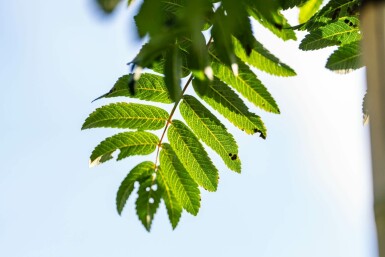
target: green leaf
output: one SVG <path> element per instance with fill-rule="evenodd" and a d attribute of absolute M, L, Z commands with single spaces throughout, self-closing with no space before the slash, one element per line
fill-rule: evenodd
<path fill-rule="evenodd" d="M 347 44 L 351 42 L 361 40 L 361 35 L 358 27 L 356 24 L 358 24 L 358 19 L 354 18 L 350 18 L 331 23 L 325 26 L 315 30 L 311 31 L 302 41 L 299 48 L 303 50 L 315 50 L 335 45 L 342 45 Z M 354 25 L 353 21 L 356 23 Z"/>
<path fill-rule="evenodd" d="M 140 186 L 138 192 L 138 197 L 136 201 L 136 211 L 139 218 L 142 223 L 148 232 L 150 231 L 153 219 L 156 212 L 159 206 L 162 194 L 160 189 L 159 189 L 154 177 L 149 177 L 149 178 L 140 182 Z"/>
<path fill-rule="evenodd" d="M 96 1 L 101 9 L 107 14 L 109 14 L 113 12 L 117 6 L 121 1 L 122 0 L 96 0 Z"/>
<path fill-rule="evenodd" d="M 136 83 L 136 87 L 135 94 L 131 94 L 128 88 L 128 83 L 132 78 L 132 74 L 121 76 L 117 81 L 113 87 L 109 92 L 94 100 L 94 101 L 101 98 L 122 97 L 128 97 L 135 98 L 148 101 L 164 103 L 173 103 L 169 96 L 166 86 L 165 87 L 164 77 L 157 75 L 148 73 L 144 73 Z"/>
<path fill-rule="evenodd" d="M 259 132 L 261 133 L 261 137 L 266 138 L 266 129 L 264 125 L 259 116 L 258 116 L 253 113 L 249 112 L 248 108 L 235 92 L 228 86 L 221 81 L 215 78 L 213 82 L 209 84 L 209 86 L 203 90 L 196 86 L 195 80 L 193 80 L 193 86 L 197 94 L 206 102 L 212 107 L 220 113 L 227 119 L 237 127 L 249 134 L 253 134 Z"/>
<path fill-rule="evenodd" d="M 163 193 L 162 195 L 167 211 L 170 222 L 173 228 L 174 230 L 179 222 L 182 212 L 183 208 L 182 207 L 176 198 L 171 189 L 164 181 L 163 176 L 162 178 L 163 173 L 159 170 L 158 173 L 157 178 L 158 184 Z M 157 170 L 161 169 L 159 166 Z"/>
<path fill-rule="evenodd" d="M 128 199 L 134 189 L 134 184 L 136 181 L 140 181 L 151 176 L 155 171 L 155 164 L 149 161 L 146 161 L 139 164 L 133 168 L 122 182 L 117 193 L 116 200 L 116 201 L 117 210 L 119 214 L 120 216 Z"/>
<path fill-rule="evenodd" d="M 294 70 L 287 65 L 283 63 L 276 57 L 269 52 L 261 43 L 254 39 L 253 43 L 253 47 L 250 55 L 248 56 L 238 41 L 235 38 L 233 41 L 235 54 L 243 61 L 254 67 L 273 75 L 282 76 L 286 77 L 289 76 L 295 76 L 296 74 Z"/>
<path fill-rule="evenodd" d="M 253 45 L 254 38 L 248 13 L 246 9 L 245 0 L 236 0 L 238 1 L 230 0 L 223 0 L 222 3 L 225 9 L 226 13 L 226 19 L 232 21 L 228 24 L 231 26 L 226 28 L 229 30 L 234 37 L 238 39 L 240 43 L 247 55 L 250 55 Z"/>
<path fill-rule="evenodd" d="M 120 160 L 127 157 L 135 155 L 147 155 L 153 152 L 158 144 L 159 140 L 157 136 L 151 133 L 142 131 L 135 132 L 123 132 L 107 138 L 98 145 L 93 151 L 90 158 L 91 163 L 95 161 L 98 158 L 107 154 L 112 154 L 115 150 L 120 150 L 117 160 Z"/>
<path fill-rule="evenodd" d="M 227 166 L 232 170 L 237 172 L 241 172 L 241 163 L 238 154 L 238 146 L 232 135 L 228 132 L 224 125 L 203 105 L 193 96 L 184 95 L 183 100 L 180 105 L 180 113 L 188 125 L 201 140 L 219 154 Z"/>
<path fill-rule="evenodd" d="M 216 12 L 215 11 L 214 22 L 213 27 L 211 31 L 211 34 L 213 38 L 213 43 L 212 45 L 215 49 L 217 55 L 227 66 L 231 67 L 236 61 L 234 53 L 231 34 L 228 28 L 231 22 L 225 14 L 223 8 L 218 8 Z"/>
<path fill-rule="evenodd" d="M 299 19 L 299 23 L 303 23 L 309 20 L 317 11 L 320 7 L 323 1 L 324 0 L 310 0 L 300 7 Z"/>
<path fill-rule="evenodd" d="M 174 102 L 178 102 L 180 99 L 182 95 L 182 91 L 180 83 L 181 81 L 181 60 L 179 54 L 179 48 L 175 45 L 169 49 L 166 56 L 164 73 L 165 75 L 165 81 L 170 97 Z"/>
<path fill-rule="evenodd" d="M 338 73 L 347 73 L 360 68 L 364 66 L 362 60 L 362 53 L 360 49 L 360 41 L 356 41 L 342 46 L 332 53 L 332 54 L 327 61 L 326 68 Z"/>
<path fill-rule="evenodd" d="M 138 13 L 135 17 L 136 26 L 140 37 L 144 37 L 148 32 L 152 36 L 161 30 L 164 30 L 165 21 L 164 12 L 161 11 L 161 1 L 157 0 L 144 0 Z"/>
<path fill-rule="evenodd" d="M 238 59 L 239 75 L 237 76 L 231 72 L 231 70 L 217 59 L 213 59 L 211 66 L 213 70 L 216 77 L 230 85 L 256 106 L 268 112 L 276 113 L 280 113 L 279 109 L 274 99 L 254 73 L 250 69 L 249 67 L 240 60 Z M 216 57 L 212 54 L 213 58 Z"/>
<path fill-rule="evenodd" d="M 291 27 L 286 18 L 282 15 L 280 11 L 280 7 L 278 1 L 254 0 L 248 0 L 249 8 L 249 14 L 255 19 L 262 25 L 273 33 L 280 38 L 286 41 L 291 39 L 296 41 L 296 36 L 294 32 L 290 27 Z"/>
<path fill-rule="evenodd" d="M 299 29 L 305 29 L 309 31 L 313 30 L 326 25 L 326 24 L 331 22 L 336 21 L 340 18 L 344 19 L 349 17 L 356 16 L 358 17 L 358 11 L 362 0 L 331 0 L 307 22 L 303 25 L 298 26 Z"/>
<path fill-rule="evenodd" d="M 179 50 L 180 48 L 179 54 L 181 69 L 181 76 L 184 77 L 188 76 L 191 72 L 189 68 L 189 61 L 190 63 L 189 56 L 189 52 L 186 50 L 188 45 L 186 42 L 179 42 Z M 151 69 L 156 72 L 162 74 L 164 73 L 166 60 L 166 52 L 164 52 L 159 59 L 152 63 Z"/>
<path fill-rule="evenodd" d="M 178 158 L 176 154 L 169 144 L 163 142 L 162 146 L 162 150 L 160 152 L 160 167 L 162 168 L 157 171 L 163 178 L 165 183 L 172 191 L 175 196 L 186 211 L 196 216 L 200 207 L 200 192 L 197 184 L 191 177 L 182 164 Z"/>
<path fill-rule="evenodd" d="M 89 116 L 85 121 L 82 127 L 84 129 L 103 127 L 146 130 L 156 130 L 162 128 L 165 124 L 165 122 L 168 118 L 168 113 L 164 110 L 158 107 L 148 105 L 132 103 L 125 103 L 115 103 L 103 106 L 97 109 L 92 113 Z"/>
<path fill-rule="evenodd" d="M 218 171 L 211 161 L 203 147 L 199 141 L 190 129 L 184 124 L 178 120 L 173 120 L 171 125 L 168 130 L 168 138 L 171 146 L 175 151 L 179 159 L 190 175 L 198 184 L 204 188 L 209 191 L 216 191 L 218 183 L 219 176 L 218 175 Z"/>

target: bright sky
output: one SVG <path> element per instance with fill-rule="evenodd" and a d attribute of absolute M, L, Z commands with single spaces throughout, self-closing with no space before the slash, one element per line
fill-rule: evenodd
<path fill-rule="evenodd" d="M 0 97 L 0 207 L 0 256 L 15 257 L 70 257 L 186 256 L 331 257 L 376 257 L 376 247 L 371 205 L 371 184 L 368 137 L 368 127 L 362 125 L 361 103 L 365 90 L 364 69 L 348 75 L 337 75 L 323 68 L 332 49 L 314 52 L 300 52 L 296 42 L 285 44 L 259 27 L 255 28 L 256 35 L 271 51 L 296 70 L 299 76 L 289 79 L 277 78 L 258 72 L 259 78 L 264 82 L 279 104 L 282 115 L 271 115 L 254 108 L 267 124 L 269 136 L 265 142 L 256 136 L 244 135 L 227 123 L 239 143 L 243 169 L 241 176 L 231 172 L 220 162 L 214 158 L 220 169 L 220 184 L 217 193 L 203 193 L 201 210 L 196 218 L 184 212 L 178 228 L 172 232 L 163 204 L 157 212 L 151 233 L 147 233 L 136 217 L 132 197 L 121 217 L 115 210 L 115 194 L 126 173 L 142 159 L 131 158 L 118 162 L 113 161 L 92 169 L 88 169 L 88 158 L 94 146 L 116 131 L 107 129 L 80 131 L 81 124 L 91 111 L 109 101 L 101 100 L 91 104 L 91 100 L 109 90 L 117 78 L 127 72 L 126 63 L 134 57 L 140 45 L 134 40 L 132 13 L 122 6 L 116 14 L 106 19 L 99 15 L 91 0 L 45 1 L 41 0 L 29 1 L 0 1 L 0 82 L 2 86 Z"/>

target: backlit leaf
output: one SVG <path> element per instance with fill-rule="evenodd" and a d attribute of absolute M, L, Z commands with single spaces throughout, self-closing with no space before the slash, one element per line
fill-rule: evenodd
<path fill-rule="evenodd" d="M 232 70 L 217 59 L 214 58 L 211 65 L 214 72 L 214 75 L 235 89 L 256 106 L 266 111 L 274 113 L 280 113 L 279 109 L 274 99 L 261 82 L 256 76 L 250 69 L 249 67 L 240 60 L 237 61 L 239 69 L 238 77 L 230 71 Z M 213 58 L 216 56 L 212 55 Z"/>
<path fill-rule="evenodd" d="M 161 175 L 165 183 L 172 191 L 174 195 L 178 201 L 183 207 L 186 211 L 196 216 L 200 207 L 200 192 L 197 184 L 191 177 L 182 164 L 178 158 L 176 154 L 169 144 L 163 142 L 162 146 L 162 150 L 160 152 L 160 165 L 161 169 L 158 170 L 159 175 Z"/>
<path fill-rule="evenodd" d="M 327 61 L 326 68 L 338 73 L 347 73 L 360 68 L 364 66 L 362 59 L 362 53 L 360 50 L 360 41 L 356 41 L 342 46 L 332 53 L 332 54 Z"/>
<path fill-rule="evenodd" d="M 107 154 L 112 154 L 115 150 L 120 150 L 117 160 L 120 160 L 127 157 L 135 155 L 147 155 L 153 152 L 158 144 L 159 140 L 157 136 L 151 133 L 142 131 L 138 131 L 136 132 L 123 132 L 107 138 L 98 145 L 93 151 L 90 158 L 91 162 L 98 158 Z"/>
<path fill-rule="evenodd" d="M 164 73 L 165 75 L 165 83 L 169 93 L 170 97 L 174 102 L 178 102 L 180 99 L 182 95 L 182 91 L 180 83 L 181 81 L 181 60 L 179 54 L 179 48 L 175 45 L 168 50 L 166 56 Z"/>
<path fill-rule="evenodd" d="M 90 114 L 84 123 L 82 129 L 105 127 L 118 128 L 146 130 L 156 130 L 162 128 L 165 124 L 165 122 L 168 118 L 168 113 L 164 110 L 158 107 L 148 105 L 132 103 L 126 103 L 123 102 L 119 103 L 114 103 L 100 107 Z"/>
<path fill-rule="evenodd" d="M 247 54 L 236 39 L 234 39 L 234 50 L 236 55 L 244 62 L 254 67 L 273 75 L 282 76 L 286 77 L 287 76 L 295 76 L 296 74 L 294 70 L 287 65 L 283 63 L 276 57 L 267 50 L 261 43 L 254 39 L 253 44 L 252 50 L 249 56 Z"/>
<path fill-rule="evenodd" d="M 158 170 L 157 177 L 158 184 L 163 193 L 162 192 L 162 197 L 164 201 L 167 211 L 170 222 L 173 228 L 174 230 L 179 222 L 182 212 L 183 209 L 181 205 L 176 198 L 171 189 L 163 180 L 163 174 L 160 170 L 159 172 Z M 161 169 L 159 166 L 157 170 Z"/>
<path fill-rule="evenodd" d="M 138 197 L 136 201 L 136 211 L 139 218 L 142 223 L 148 232 L 150 231 L 153 219 L 156 212 L 159 206 L 160 201 L 162 193 L 158 186 L 154 176 L 152 176 L 140 182 L 140 186 L 138 192 Z"/>
<path fill-rule="evenodd" d="M 258 132 L 262 132 L 261 137 L 266 138 L 266 129 L 260 117 L 250 112 L 249 112 L 248 108 L 235 92 L 231 88 L 221 81 L 215 78 L 213 82 L 209 84 L 203 92 L 195 84 L 195 80 L 193 80 L 193 86 L 198 95 L 213 108 L 223 115 L 223 117 L 227 119 L 237 127 L 249 134 L 253 134 Z"/>
<path fill-rule="evenodd" d="M 317 11 L 320 7 L 323 1 L 324 0 L 308 0 L 305 4 L 300 7 L 299 19 L 299 23 L 303 23 L 309 20 Z"/>
<path fill-rule="evenodd" d="M 238 147 L 232 135 L 227 130 L 223 124 L 203 105 L 193 96 L 185 95 L 182 102 L 180 104 L 180 113 L 188 125 L 201 140 L 219 154 L 227 166 L 232 170 L 239 172 L 241 171 L 241 163 L 238 154 Z M 235 160 L 233 156 L 236 156 Z"/>
<path fill-rule="evenodd" d="M 106 94 L 100 97 L 110 98 L 111 97 L 129 97 L 144 100 L 163 103 L 173 103 L 169 96 L 166 86 L 165 87 L 164 77 L 157 75 L 148 73 L 144 73 L 136 83 L 135 94 L 131 94 L 128 88 L 128 83 L 132 78 L 132 74 L 121 76 L 117 81 L 111 90 Z"/>
<path fill-rule="evenodd" d="M 154 168 L 155 167 L 154 163 L 147 161 L 139 164 L 132 169 L 125 178 L 122 182 L 117 193 L 116 200 L 116 202 L 117 210 L 120 216 L 126 203 L 129 197 L 134 189 L 134 184 L 136 181 L 140 181 L 151 176 L 155 171 Z"/>
<path fill-rule="evenodd" d="M 173 120 L 171 125 L 168 130 L 168 137 L 171 147 L 173 148 L 179 159 L 192 178 L 202 187 L 209 191 L 216 191 L 218 183 L 218 172 L 216 168 L 208 156 L 205 150 L 199 141 L 189 128 L 180 121 L 178 120 Z"/>

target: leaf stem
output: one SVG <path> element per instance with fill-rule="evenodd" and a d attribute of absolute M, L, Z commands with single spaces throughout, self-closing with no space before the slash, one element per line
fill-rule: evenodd
<path fill-rule="evenodd" d="M 159 157 L 159 154 L 162 142 L 167 131 L 168 127 L 171 123 L 171 120 L 173 116 L 180 101 L 180 100 L 176 102 L 175 103 L 170 113 L 169 118 L 168 118 L 164 129 L 161 137 L 157 146 L 157 152 L 155 162 L 155 170 L 157 170 L 157 165 Z M 191 74 L 189 78 L 185 84 L 182 90 L 181 95 L 182 93 L 182 98 L 184 94 L 187 89 L 193 78 L 193 74 Z"/>
<path fill-rule="evenodd" d="M 159 155 L 162 143 L 165 135 L 169 126 L 172 122 L 171 121 L 174 114 L 180 101 L 183 97 L 184 94 L 191 82 L 194 77 L 192 73 L 184 85 L 184 86 L 181 93 L 181 98 L 176 102 L 175 103 L 172 109 L 168 118 L 164 129 L 158 144 L 157 147 L 157 151 L 155 161 L 155 173 L 157 170 L 157 164 L 159 160 Z M 206 46 L 207 48 L 209 47 L 211 43 L 213 38 L 211 36 Z"/>

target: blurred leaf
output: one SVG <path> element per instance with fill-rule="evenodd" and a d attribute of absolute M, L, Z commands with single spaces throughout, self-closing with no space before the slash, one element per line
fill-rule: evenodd
<path fill-rule="evenodd" d="M 315 14 L 322 4 L 323 0 L 308 0 L 307 2 L 300 7 L 299 19 L 299 23 L 303 23 L 307 21 Z"/>
<path fill-rule="evenodd" d="M 290 25 L 285 17 L 281 14 L 280 10 L 281 8 L 278 1 L 254 0 L 248 0 L 249 8 L 249 14 L 255 19 L 262 25 L 268 29 L 277 36 L 282 39 L 286 41 L 291 39 L 296 41 L 296 36 Z"/>
<path fill-rule="evenodd" d="M 178 102 L 180 99 L 182 95 L 182 91 L 180 83 L 181 83 L 181 59 L 179 55 L 179 48 L 175 45 L 169 49 L 166 56 L 164 73 L 165 75 L 164 80 L 165 78 L 165 83 L 169 93 L 170 97 L 174 102 Z"/>
<path fill-rule="evenodd" d="M 233 39 L 234 47 L 236 55 L 243 61 L 254 67 L 273 75 L 282 76 L 286 77 L 287 76 L 295 76 L 296 74 L 294 70 L 287 65 L 283 63 L 276 57 L 272 54 L 259 42 L 255 38 L 253 41 L 253 47 L 250 55 L 248 56 L 244 50 L 236 39 Z"/>
<path fill-rule="evenodd" d="M 107 14 L 109 14 L 113 12 L 117 6 L 121 1 L 122 0 L 96 0 L 97 3 L 102 10 Z"/>

